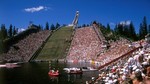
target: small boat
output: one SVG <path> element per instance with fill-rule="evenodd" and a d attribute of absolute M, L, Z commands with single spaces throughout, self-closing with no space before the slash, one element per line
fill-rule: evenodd
<path fill-rule="evenodd" d="M 47 73 L 51 76 L 59 76 L 59 71 L 57 70 L 58 71 L 51 70 Z"/>
<path fill-rule="evenodd" d="M 1 68 L 6 67 L 6 65 L 5 64 L 1 64 L 0 67 Z"/>
<path fill-rule="evenodd" d="M 66 72 L 66 73 L 71 74 L 82 74 L 83 72 L 81 68 L 64 68 L 63 70 L 67 71 Z"/>
<path fill-rule="evenodd" d="M 82 67 L 82 71 L 94 71 L 99 70 L 91 67 L 90 67 Z"/>
<path fill-rule="evenodd" d="M 7 63 L 3 64 L 0 64 L 0 68 L 12 68 L 19 67 L 21 66 L 17 65 L 17 63 Z"/>

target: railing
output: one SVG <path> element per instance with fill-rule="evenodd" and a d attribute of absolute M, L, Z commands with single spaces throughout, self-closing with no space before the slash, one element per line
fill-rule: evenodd
<path fill-rule="evenodd" d="M 98 36 L 99 40 L 102 42 L 106 41 L 105 40 L 105 38 L 102 33 L 100 29 L 98 32 L 98 28 L 97 30 L 96 26 L 92 26 L 95 32 Z M 98 57 L 104 50 L 104 49 L 100 51 L 96 56 Z M 104 44 L 105 43 L 103 43 L 103 44 Z"/>
<path fill-rule="evenodd" d="M 135 51 L 139 49 L 140 48 L 142 47 L 138 47 L 136 48 L 135 48 L 132 50 L 117 58 L 103 65 L 98 68 L 99 70 L 115 62 L 122 58 L 127 57 L 125 56 L 130 56 L 128 55 Z"/>
<path fill-rule="evenodd" d="M 95 32 L 98 36 L 99 40 L 102 41 L 100 34 L 99 34 L 97 29 L 95 29 L 97 28 L 93 26 L 93 28 Z"/>
<path fill-rule="evenodd" d="M 37 57 L 47 42 L 48 40 L 51 36 L 53 32 L 55 32 L 61 28 L 65 26 L 62 26 L 56 29 L 52 32 L 50 34 L 46 39 L 41 45 L 42 46 L 38 46 L 40 47 L 33 53 L 31 57 L 28 61 L 31 62 Z"/>
<path fill-rule="evenodd" d="M 77 30 L 73 30 L 73 32 L 71 36 L 71 40 L 70 44 L 68 48 L 67 57 L 69 55 L 72 43 L 74 35 L 76 31 Z"/>
<path fill-rule="evenodd" d="M 102 41 L 105 41 L 105 38 L 100 30 L 99 32 L 98 30 L 94 25 L 93 27 L 94 30 L 98 36 L 99 40 L 100 38 L 100 41 L 104 42 Z"/>
<path fill-rule="evenodd" d="M 47 40 L 43 41 L 44 42 L 40 45 L 42 46 L 39 46 L 39 47 L 33 54 L 29 60 L 29 62 L 33 61 L 38 55 L 41 51 L 48 40 L 52 34 L 51 32 L 50 35 L 45 39 Z"/>

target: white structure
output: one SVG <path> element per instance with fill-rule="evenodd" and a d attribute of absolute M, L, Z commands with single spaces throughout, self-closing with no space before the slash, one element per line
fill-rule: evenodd
<path fill-rule="evenodd" d="M 145 38 L 146 42 L 149 43 L 150 43 L 150 33 L 146 35 Z"/>
<path fill-rule="evenodd" d="M 68 26 L 73 26 L 74 29 L 77 27 L 79 15 L 79 11 L 76 11 L 75 17 L 71 25 L 70 23 Z"/>

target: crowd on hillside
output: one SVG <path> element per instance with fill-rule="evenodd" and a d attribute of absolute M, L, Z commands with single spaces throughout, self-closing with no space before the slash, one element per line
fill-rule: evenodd
<path fill-rule="evenodd" d="M 76 29 L 75 32 L 74 37 L 72 41 L 70 49 L 68 53 L 67 60 L 87 60 L 87 61 L 89 60 L 96 59 L 96 57 L 97 53 L 101 51 L 101 44 L 102 44 L 98 37 L 93 28 L 89 27 L 83 27 L 85 28 Z"/>
<path fill-rule="evenodd" d="M 10 47 L 9 51 L 6 53 L 2 54 L 3 60 L 4 61 L 10 62 L 11 61 L 28 61 L 34 53 L 41 45 L 47 38 L 50 34 L 50 31 L 46 30 L 42 31 L 40 31 L 36 33 L 33 33 L 29 35 L 23 39 L 21 40 L 17 43 Z"/>
<path fill-rule="evenodd" d="M 110 46 L 109 49 L 104 51 L 99 54 L 101 55 L 98 55 L 96 61 L 100 61 L 100 65 L 103 65 L 121 56 L 133 49 L 133 47 L 130 47 L 130 43 L 131 45 L 130 41 L 129 41 L 125 39 L 118 39 L 120 40 L 110 42 Z"/>
<path fill-rule="evenodd" d="M 113 41 L 109 42 L 110 46 L 109 49 L 104 49 L 102 46 L 102 41 L 99 40 L 98 36 L 94 30 L 93 28 L 87 27 L 83 27 L 85 28 L 76 29 L 73 40 L 71 44 L 71 45 L 70 49 L 68 53 L 67 60 L 75 60 L 73 61 L 78 60 L 78 61 L 82 60 L 91 61 L 91 60 L 98 61 L 100 65 L 104 65 L 104 64 L 113 60 L 119 57 L 133 49 L 132 44 L 131 42 L 126 39 L 120 38 L 119 40 L 115 41 Z"/>
<path fill-rule="evenodd" d="M 114 63 L 110 64 L 112 65 L 107 66 L 101 70 L 100 71 L 100 72 L 97 79 L 95 81 L 93 76 L 92 80 L 89 82 L 91 83 L 87 82 L 85 83 L 88 84 L 150 84 L 150 44 L 144 43 L 143 47 L 141 48 L 140 48 L 127 56 L 126 57 L 119 60 Z M 93 83 L 91 82 L 94 81 Z"/>

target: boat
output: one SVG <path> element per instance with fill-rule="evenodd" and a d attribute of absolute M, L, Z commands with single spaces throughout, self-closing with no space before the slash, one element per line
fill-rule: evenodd
<path fill-rule="evenodd" d="M 82 71 L 96 71 L 99 70 L 92 67 L 82 67 Z"/>
<path fill-rule="evenodd" d="M 66 73 L 71 74 L 82 74 L 83 72 L 81 68 L 64 68 L 63 71 L 64 69 Z"/>
<path fill-rule="evenodd" d="M 19 63 L 7 63 L 3 64 L 0 64 L 0 68 L 14 68 L 19 67 L 21 66 L 17 65 Z"/>
<path fill-rule="evenodd" d="M 6 65 L 5 64 L 1 64 L 0 67 L 1 68 L 6 67 Z"/>
<path fill-rule="evenodd" d="M 57 70 L 58 71 L 51 70 L 48 72 L 49 76 L 59 76 L 59 71 Z"/>

